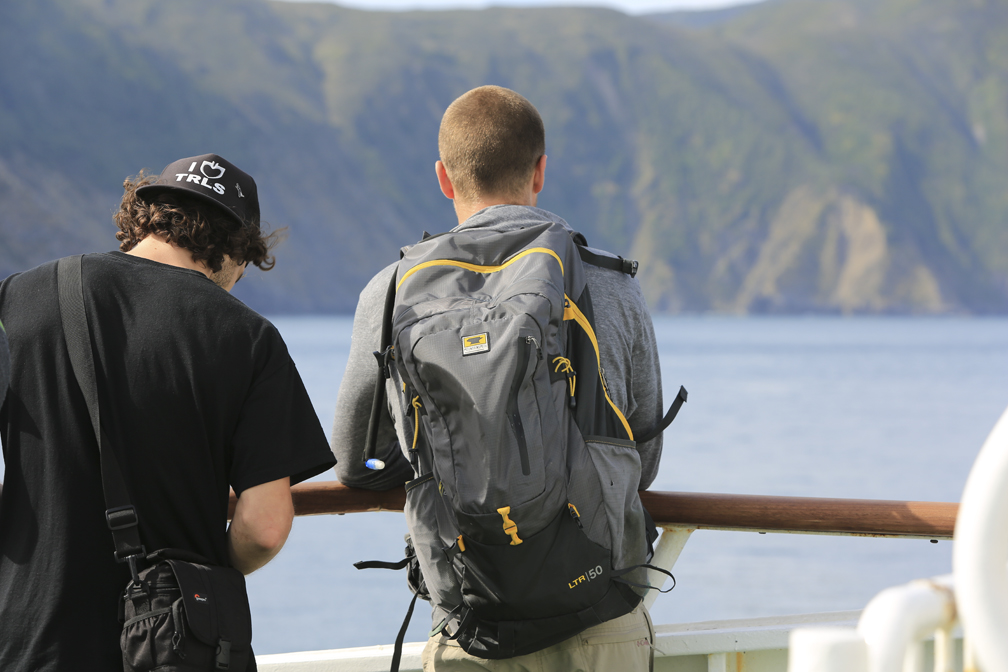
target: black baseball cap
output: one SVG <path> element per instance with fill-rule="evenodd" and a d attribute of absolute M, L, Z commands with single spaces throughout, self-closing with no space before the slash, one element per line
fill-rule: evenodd
<path fill-rule="evenodd" d="M 213 205 L 225 211 L 241 224 L 258 227 L 260 222 L 260 214 L 256 184 L 251 176 L 215 153 L 177 160 L 166 167 L 155 182 L 137 189 L 136 194 L 148 203 L 155 201 L 159 194 L 184 194 Z"/>

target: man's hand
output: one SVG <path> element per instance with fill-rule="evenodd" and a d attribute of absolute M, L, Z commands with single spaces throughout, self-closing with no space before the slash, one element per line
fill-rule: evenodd
<path fill-rule="evenodd" d="M 265 565 L 280 551 L 290 533 L 294 512 L 290 489 L 290 479 L 287 477 L 252 487 L 242 492 L 238 499 L 232 522 L 228 530 L 228 550 L 231 564 L 246 576 Z"/>

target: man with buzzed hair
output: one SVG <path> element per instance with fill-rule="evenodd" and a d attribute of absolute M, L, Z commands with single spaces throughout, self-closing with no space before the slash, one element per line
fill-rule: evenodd
<path fill-rule="evenodd" d="M 553 222 L 573 231 L 561 217 L 536 207 L 545 179 L 546 158 L 543 121 L 535 107 L 521 95 L 500 86 L 482 86 L 460 96 L 445 112 L 439 132 L 439 154 L 435 169 L 442 193 L 453 202 L 459 224 L 451 232 L 481 229 L 508 231 Z M 407 408 L 381 409 L 376 456 L 386 467 L 375 472 L 364 467 L 363 453 L 375 384 L 379 375 L 372 352 L 379 350 L 386 290 L 396 268 L 394 263 L 377 274 L 362 291 L 355 316 L 350 357 L 338 397 L 332 443 L 339 478 L 345 485 L 373 489 L 400 487 L 415 474 L 400 446 L 409 446 L 407 437 L 398 435 L 394 417 L 402 418 Z M 645 434 L 661 416 L 662 400 L 658 355 L 652 322 L 638 282 L 628 274 L 585 263 L 586 281 L 592 297 L 600 357 L 613 403 L 621 409 L 634 433 Z M 646 670 L 652 665 L 653 630 L 645 608 L 641 604 L 630 613 L 595 626 L 567 640 L 534 653 L 503 660 L 486 660 L 467 653 L 442 633 L 430 639 L 423 653 L 423 670 Z M 642 467 L 639 489 L 648 488 L 657 473 L 662 444 L 661 435 L 637 446 Z M 435 602 L 435 622 L 443 616 Z M 597 249 L 595 254 L 613 256 Z"/>

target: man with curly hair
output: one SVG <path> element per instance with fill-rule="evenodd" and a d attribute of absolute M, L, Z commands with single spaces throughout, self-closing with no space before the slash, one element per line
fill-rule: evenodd
<path fill-rule="evenodd" d="M 0 323 L 0 407 L 4 402 L 9 381 L 10 366 L 9 355 L 6 333 L 2 323 Z"/>
<path fill-rule="evenodd" d="M 142 175 L 124 182 L 125 193 L 115 219 L 121 251 L 82 257 L 83 293 L 94 356 L 105 449 L 115 452 L 139 519 L 139 536 L 147 551 L 171 547 L 197 553 L 217 565 L 232 565 L 247 575 L 276 555 L 290 533 L 293 511 L 289 486 L 330 468 L 335 462 L 301 379 L 275 326 L 228 293 L 250 264 L 268 271 L 276 238 L 261 231 L 256 184 L 249 175 L 213 154 L 174 161 L 157 177 Z M 56 262 L 50 262 L 0 282 L 0 317 L 7 328 L 13 365 L 9 395 L 0 415 L 6 470 L 0 517 L 0 670 L 120 670 L 118 600 L 131 575 L 127 566 L 114 560 L 112 538 L 107 527 L 98 449 L 86 404 L 71 367 L 59 309 Z M 231 526 L 227 526 L 229 487 L 239 495 Z"/>
<path fill-rule="evenodd" d="M 0 408 L 5 400 L 9 379 L 10 369 L 9 352 L 6 333 L 2 323 L 0 323 Z M 2 501 L 2 484 L 0 484 L 0 501 Z"/>

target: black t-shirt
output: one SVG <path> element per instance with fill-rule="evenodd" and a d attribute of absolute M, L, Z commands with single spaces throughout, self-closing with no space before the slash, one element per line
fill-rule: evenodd
<path fill-rule="evenodd" d="M 10 368 L 8 347 L 6 333 L 0 322 L 0 405 L 2 405 L 5 398 L 9 380 L 9 372 Z"/>
<path fill-rule="evenodd" d="M 165 547 L 191 550 L 222 566 L 228 564 L 226 529 L 229 484 L 237 492 L 290 475 L 292 484 L 331 468 L 335 460 L 285 343 L 273 325 L 199 273 L 115 252 L 85 256 L 82 269 L 85 301 L 94 347 L 101 418 L 139 515 L 141 540 L 149 551 Z M 127 567 L 114 561 L 111 535 L 106 525 L 97 446 L 84 399 L 72 371 L 59 311 L 55 261 L 0 282 L 0 314 L 9 338 L 12 367 L 10 391 L 0 415 L 4 446 L 5 473 L 0 510 L 0 670 L 120 670 L 118 599 L 130 576 Z"/>

